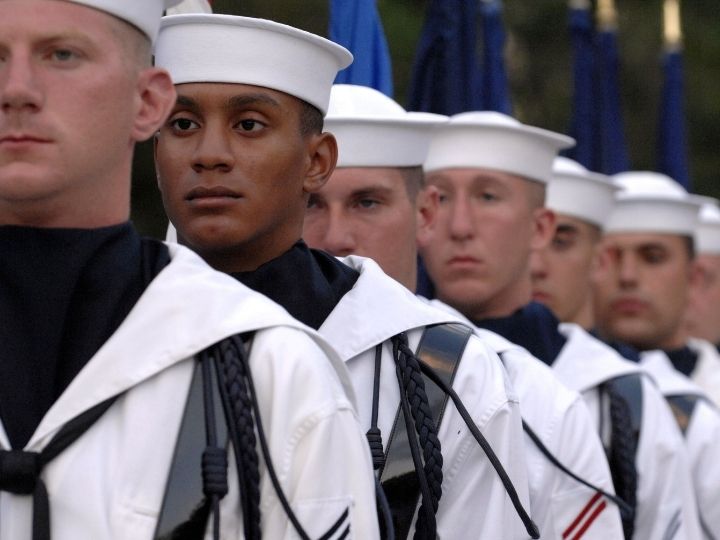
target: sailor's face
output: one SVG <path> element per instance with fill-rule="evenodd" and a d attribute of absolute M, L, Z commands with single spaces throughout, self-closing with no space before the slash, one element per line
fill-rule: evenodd
<path fill-rule="evenodd" d="M 4 223 L 22 223 L 28 221 L 35 225 L 62 226 L 67 216 L 79 213 L 106 212 L 111 199 L 128 190 L 129 165 L 133 142 L 130 136 L 134 114 L 138 105 L 136 93 L 137 77 L 133 77 L 116 29 L 122 22 L 107 14 L 75 3 L 55 0 L 1 0 L 0 5 L 0 184 L 0 220 Z M 109 172 L 124 166 L 124 186 L 110 186 Z M 126 195 L 124 213 L 128 213 L 130 198 Z M 121 162 L 121 158 L 127 159 L 127 167 Z"/>
<path fill-rule="evenodd" d="M 156 161 L 159 185 L 166 211 L 177 229 L 179 241 L 192 248 L 220 269 L 223 264 L 209 259 L 227 252 L 243 253 L 250 267 L 259 265 L 279 254 L 268 255 L 268 251 L 299 236 L 307 198 L 302 186 L 308 160 L 305 140 L 300 129 L 301 102 L 292 96 L 261 87 L 236 84 L 192 83 L 177 85 L 177 104 L 156 139 Z"/>
<path fill-rule="evenodd" d="M 528 260 L 535 230 L 533 211 L 528 192 L 529 181 L 505 173 L 476 169 L 447 169 L 426 175 L 426 184 L 438 188 L 440 201 L 434 233 L 420 243 L 420 250 L 429 274 L 435 284 L 438 297 L 466 314 L 476 316 L 480 312 L 492 317 L 503 310 L 519 284 L 528 280 Z M 525 283 L 528 296 L 524 303 L 529 300 L 529 283 Z"/>
<path fill-rule="evenodd" d="M 533 251 L 530 262 L 533 291 L 533 299 L 547 305 L 561 321 L 578 322 L 578 317 L 589 300 L 591 285 L 591 272 L 596 255 L 596 247 L 600 237 L 599 230 L 585 221 L 565 215 L 558 215 L 556 228 L 551 241 L 546 247 Z"/>
<path fill-rule="evenodd" d="M 678 338 L 688 298 L 689 287 L 693 274 L 693 264 L 689 255 L 685 238 L 670 234 L 615 233 L 607 235 L 603 241 L 603 259 L 606 263 L 596 276 L 593 299 L 597 326 L 603 335 L 611 339 L 628 343 L 642 350 L 660 348 L 667 349 L 681 346 L 684 340 Z"/>
<path fill-rule="evenodd" d="M 398 168 L 340 168 L 335 170 L 331 178 L 318 192 L 311 195 L 305 219 L 303 238 L 312 247 L 324 250 L 336 256 L 359 255 L 374 259 L 387 274 L 409 287 L 414 287 L 416 260 L 416 204 L 410 197 L 403 174 Z"/>
<path fill-rule="evenodd" d="M 711 341 L 713 343 L 720 343 L 720 255 L 710 254 L 702 254 L 697 257 L 698 279 L 692 288 L 690 304 L 688 307 L 687 320 L 690 335 Z"/>

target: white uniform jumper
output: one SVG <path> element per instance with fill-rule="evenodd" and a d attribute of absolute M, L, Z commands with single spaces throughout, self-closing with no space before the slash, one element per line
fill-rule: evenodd
<path fill-rule="evenodd" d="M 320 329 L 320 333 L 336 348 L 349 368 L 358 402 L 358 410 L 363 428 L 370 428 L 373 392 L 375 346 L 383 343 L 378 424 L 386 444 L 401 400 L 389 339 L 406 331 L 412 351 L 416 349 L 425 326 L 459 321 L 455 318 L 422 302 L 405 288 L 382 272 L 372 260 L 351 255 L 341 261 L 361 273 L 354 287 L 345 294 Z M 437 514 L 438 537 L 444 539 L 502 539 L 527 538 L 527 534 L 496 473 L 450 401 L 446 408 L 439 430 L 443 456 L 443 490 Z M 520 415 L 516 396 L 509 386 L 506 374 L 498 358 L 483 342 L 472 336 L 465 349 L 452 385 L 509 474 L 525 508 L 528 508 L 526 465 Z"/>
<path fill-rule="evenodd" d="M 705 340 L 690 338 L 687 343 L 688 347 L 698 355 L 697 363 L 691 375 L 691 380 L 696 383 L 717 406 L 720 406 L 720 353 L 715 345 Z"/>
<path fill-rule="evenodd" d="M 641 354 L 642 366 L 650 372 L 658 383 L 661 392 L 665 397 L 680 396 L 689 396 L 697 398 L 688 423 L 683 422 L 684 438 L 689 457 L 700 522 L 704 536 L 701 537 L 711 540 L 720 538 L 720 459 L 720 412 L 703 391 L 689 379 L 675 369 L 665 353 L 661 351 L 649 351 Z"/>
<path fill-rule="evenodd" d="M 171 263 L 153 280 L 119 328 L 82 369 L 44 417 L 24 450 L 39 452 L 67 421 L 110 397 L 120 394 L 114 404 L 74 443 L 43 468 L 42 475 L 49 493 L 52 540 L 149 540 L 153 537 L 195 362 L 194 355 L 214 343 L 238 332 L 256 331 L 249 360 L 272 458 L 284 491 L 309 535 L 317 539 L 349 508 L 347 519 L 353 538 L 378 538 L 372 469 L 365 439 L 359 428 L 343 367 L 322 340 L 264 297 L 241 286 L 231 278 L 210 269 L 192 252 L 176 245 L 170 245 Z M 1 492 L 0 497 L 0 540 L 27 540 L 31 537 L 32 497 Z M 264 538 L 297 538 L 268 479 L 267 468 L 260 462 L 262 529 Z M 237 475 L 231 460 L 228 476 L 230 492 L 222 501 L 221 533 L 222 539 L 241 539 L 243 526 L 238 504 Z M 6 449 L 10 446 L 4 429 L 0 429 L 0 445 Z"/>
<path fill-rule="evenodd" d="M 689 465 L 680 434 L 668 407 L 653 381 L 644 375 L 641 379 L 642 391 L 642 409 L 641 426 L 635 463 L 637 468 L 638 482 L 634 537 L 638 540 L 671 538 L 676 539 L 696 539 L 699 533 L 693 495 L 688 473 Z M 553 370 L 563 383 L 582 394 L 590 410 L 595 429 L 602 431 L 601 436 L 607 445 L 609 440 L 609 423 L 608 404 L 602 397 L 601 385 L 608 380 L 625 375 L 643 372 L 638 365 L 624 359 L 613 349 L 574 324 L 562 323 L 559 329 L 568 341 L 553 365 Z"/>
<path fill-rule="evenodd" d="M 549 451 L 565 466 L 580 477 L 602 489 L 614 494 L 611 477 L 601 442 L 597 437 L 588 411 L 580 395 L 561 384 L 550 368 L 533 356 L 525 349 L 490 331 L 475 327 L 478 336 L 499 354 L 508 372 L 512 385 L 518 394 L 523 418 Z M 541 538 L 622 539 L 622 526 L 617 506 L 561 471 L 546 458 L 530 439 L 526 438 L 531 511 L 531 516 L 541 531 Z M 431 300 L 433 305 L 457 315 L 470 324 L 459 312 L 438 300 Z"/>

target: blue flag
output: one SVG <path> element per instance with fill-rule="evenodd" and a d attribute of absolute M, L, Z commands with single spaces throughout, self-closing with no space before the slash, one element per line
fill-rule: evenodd
<path fill-rule="evenodd" d="M 482 109 L 511 114 L 512 110 L 508 80 L 505 67 L 504 56 L 505 34 L 502 17 L 502 5 L 500 0 L 487 0 L 481 2 L 480 10 L 481 14 L 483 35 L 482 94 Z"/>
<path fill-rule="evenodd" d="M 597 34 L 597 60 L 596 67 L 597 87 L 600 91 L 598 131 L 599 138 L 596 143 L 600 153 L 599 160 L 592 169 L 605 174 L 613 174 L 626 171 L 630 168 L 622 118 L 619 82 L 619 59 L 616 30 L 603 30 Z"/>
<path fill-rule="evenodd" d="M 335 82 L 372 87 L 391 97 L 393 96 L 393 87 L 391 63 L 388 47 L 380 19 L 375 0 L 331 0 L 329 38 L 347 48 L 354 56 L 353 63 L 337 75 Z"/>
<path fill-rule="evenodd" d="M 573 97 L 573 107 L 570 134 L 576 141 L 576 146 L 567 150 L 566 155 L 591 170 L 595 169 L 596 127 L 596 117 L 594 71 L 594 44 L 595 36 L 593 16 L 589 8 L 570 8 L 569 13 L 569 25 L 573 51 L 573 76 L 574 80 Z"/>
<path fill-rule="evenodd" d="M 412 72 L 407 109 L 413 111 L 422 111 L 450 115 L 482 108 L 481 79 L 476 50 L 477 44 L 477 23 L 478 13 L 477 0 L 430 0 L 416 55 Z"/>
<path fill-rule="evenodd" d="M 691 191 L 687 152 L 685 125 L 684 101 L 683 64 L 682 53 L 678 50 L 671 50 L 665 53 L 663 61 L 664 79 L 659 122 L 658 151 L 658 165 L 659 171 L 671 177 L 680 183 L 686 190 Z"/>

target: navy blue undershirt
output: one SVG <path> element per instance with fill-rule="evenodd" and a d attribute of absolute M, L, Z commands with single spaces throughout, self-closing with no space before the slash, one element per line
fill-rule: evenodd
<path fill-rule="evenodd" d="M 532 302 L 519 309 L 509 316 L 501 318 L 492 318 L 472 321 L 476 326 L 498 333 L 510 341 L 523 347 L 548 365 L 552 365 L 559 355 L 567 340 L 559 331 L 559 321 L 547 307 L 537 302 Z"/>
<path fill-rule="evenodd" d="M 698 354 L 686 346 L 677 349 L 664 351 L 671 361 L 676 370 L 677 370 L 689 377 L 691 376 L 697 364 L 698 358 Z"/>
<path fill-rule="evenodd" d="M 262 265 L 254 271 L 230 274 L 250 288 L 263 294 L 281 305 L 295 318 L 314 329 L 318 329 L 333 310 L 344 295 L 352 289 L 360 274 L 325 252 L 310 249 L 301 239 L 282 255 Z"/>
<path fill-rule="evenodd" d="M 151 281 L 171 261 L 166 246 L 159 241 L 140 238 L 130 222 L 98 229 L 48 229 L 14 226 L 0 226 L 0 376 L 0 416 L 13 448 L 24 448 L 45 414 L 77 374 L 120 325 Z"/>
<path fill-rule="evenodd" d="M 622 342 L 606 340 L 598 333 L 597 329 L 590 330 L 590 332 L 594 337 L 613 348 L 617 352 L 625 359 L 638 363 L 640 362 L 640 352 L 632 346 Z"/>

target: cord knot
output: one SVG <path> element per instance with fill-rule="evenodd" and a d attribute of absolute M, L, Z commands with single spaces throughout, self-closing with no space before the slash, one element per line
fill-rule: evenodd
<path fill-rule="evenodd" d="M 0 490 L 20 495 L 29 495 L 34 492 L 39 478 L 42 467 L 39 453 L 16 450 L 0 450 Z"/>
<path fill-rule="evenodd" d="M 216 447 L 208 447 L 203 451 L 202 462 L 203 490 L 206 497 L 210 497 L 216 495 L 222 498 L 228 493 L 228 487 L 227 474 L 228 466 L 227 453 L 225 449 Z"/>
<path fill-rule="evenodd" d="M 372 427 L 367 431 L 366 435 L 370 448 L 374 469 L 378 470 L 384 466 L 385 462 L 385 457 L 381 431 L 376 427 Z"/>

